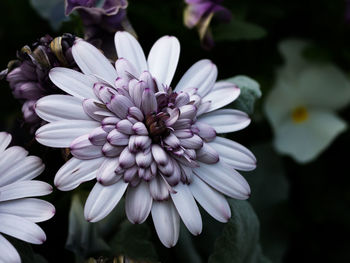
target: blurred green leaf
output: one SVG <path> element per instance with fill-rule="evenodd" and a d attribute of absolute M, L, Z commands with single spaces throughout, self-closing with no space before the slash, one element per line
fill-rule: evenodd
<path fill-rule="evenodd" d="M 302 52 L 303 57 L 307 58 L 306 59 L 312 61 L 310 62 L 326 63 L 331 61 L 331 58 L 329 52 L 325 48 L 315 45 L 308 45 L 310 46 L 306 46 L 304 50 Z"/>
<path fill-rule="evenodd" d="M 156 261 L 158 257 L 154 246 L 150 240 L 151 238 L 151 233 L 148 225 L 144 223 L 139 225 L 130 223 L 127 219 L 120 226 L 118 232 L 114 236 L 109 243 L 112 251 L 113 255 L 123 255 L 135 260 L 139 260 Z"/>
<path fill-rule="evenodd" d="M 220 222 L 215 219 L 206 212 L 203 208 L 199 206 L 200 211 L 202 218 L 203 226 L 203 230 L 201 234 L 195 237 L 191 235 L 191 239 L 193 240 L 194 244 L 195 247 L 202 259 L 208 259 L 214 250 L 214 244 L 218 237 L 221 235 L 222 231 L 226 224 Z M 181 235 L 179 238 L 180 238 L 181 241 Z"/>
<path fill-rule="evenodd" d="M 254 80 L 253 79 L 246 76 L 240 75 L 241 76 L 236 76 L 228 79 L 226 80 L 235 84 L 239 87 L 241 91 L 240 95 L 237 100 L 234 101 L 232 105 L 236 109 L 241 110 L 249 114 L 253 114 L 255 101 L 262 96 L 259 83 Z"/>
<path fill-rule="evenodd" d="M 232 19 L 231 22 L 226 24 L 224 23 L 214 26 L 212 26 L 212 30 L 215 41 L 228 41 L 249 40 L 254 40 L 259 39 L 265 37 L 267 33 L 265 29 L 257 25 L 248 22 L 235 19 Z"/>
<path fill-rule="evenodd" d="M 20 240 L 14 238 L 9 236 L 6 237 L 16 249 L 20 255 L 22 262 L 23 263 L 47 263 L 47 261 L 45 258 L 38 254 L 34 253 L 34 252 L 30 244 Z"/>
<path fill-rule="evenodd" d="M 291 217 L 286 202 L 288 198 L 289 188 L 289 184 L 286 177 L 282 159 L 274 150 L 271 143 L 261 143 L 250 148 L 257 158 L 258 162 L 257 169 L 249 173 L 246 178 L 252 190 L 252 194 L 249 200 L 259 218 L 261 225 L 261 242 L 265 255 L 275 262 L 282 262 L 282 258 L 286 250 L 290 228 L 287 224 Z"/>
<path fill-rule="evenodd" d="M 182 262 L 201 263 L 203 262 L 199 253 L 194 245 L 191 235 L 184 225 L 185 224 L 181 223 L 180 230 L 179 240 L 177 246 L 175 247 L 178 259 Z"/>
<path fill-rule="evenodd" d="M 220 237 L 216 240 L 213 253 L 209 258 L 209 263 L 229 263 L 233 262 L 238 263 L 267 263 L 270 261 L 263 256 L 259 242 L 259 233 L 260 231 L 258 219 L 250 204 L 246 201 L 236 200 L 229 200 L 232 213 L 232 216 L 228 223 L 226 224 Z"/>
<path fill-rule="evenodd" d="M 96 224 L 91 223 L 87 222 L 84 217 L 84 213 L 83 204 L 81 198 L 79 194 L 75 194 L 73 197 L 69 214 L 69 225 L 68 236 L 66 244 L 66 248 L 71 251 L 75 253 L 77 261 L 83 261 L 87 256 L 91 255 L 96 252 L 109 250 L 109 247 L 105 241 L 101 237 L 98 232 Z"/>
<path fill-rule="evenodd" d="M 274 150 L 271 143 L 261 143 L 250 148 L 258 160 L 257 168 L 249 173 L 246 178 L 253 191 L 249 200 L 252 204 L 256 212 L 264 211 L 269 208 L 282 202 L 286 201 L 288 197 L 289 187 L 282 161 L 282 159 Z M 260 197 L 264 195 L 264 199 Z"/>
<path fill-rule="evenodd" d="M 65 13 L 64 0 L 30 0 L 30 2 L 32 6 L 41 17 L 49 21 L 50 24 L 52 28 L 56 31 L 58 31 L 63 21 L 67 20 Z"/>
<path fill-rule="evenodd" d="M 67 20 L 62 21 L 61 27 L 60 30 L 62 32 L 68 32 L 73 34 L 76 36 L 83 38 L 84 36 L 84 28 L 81 17 L 76 13 L 73 13 L 69 15 L 69 19 Z"/>

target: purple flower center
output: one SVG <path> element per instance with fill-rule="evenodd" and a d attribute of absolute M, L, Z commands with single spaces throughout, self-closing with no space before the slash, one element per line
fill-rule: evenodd
<path fill-rule="evenodd" d="M 190 93 L 186 92 L 174 93 L 170 87 L 159 87 L 148 72 L 144 72 L 138 79 L 132 75 L 127 73 L 123 76 L 117 79 L 114 86 L 102 82 L 94 84 L 94 92 L 99 101 L 92 99 L 84 100 L 83 106 L 86 113 L 92 118 L 100 122 L 101 126 L 92 131 L 87 137 L 80 137 L 71 144 L 71 153 L 79 159 L 91 158 L 86 151 L 87 144 L 91 144 L 93 154 L 102 152 L 105 157 L 115 158 L 115 177 L 98 179 L 104 184 L 112 183 L 121 178 L 126 182 L 130 182 L 132 186 L 137 186 L 140 180 L 151 181 L 159 176 L 172 186 L 176 185 L 181 181 L 188 183 L 191 179 L 183 167 L 198 167 L 197 156 L 203 155 L 203 143 L 213 140 L 216 135 L 215 130 L 207 124 L 202 124 L 196 121 L 197 109 L 201 103 L 201 98 L 194 88 Z M 214 150 L 212 156 L 208 163 L 216 163 L 220 157 Z"/>
<path fill-rule="evenodd" d="M 169 136 L 168 126 L 167 128 L 165 120 L 166 121 L 171 116 L 167 113 L 163 112 L 156 113 L 154 112 L 147 115 L 145 123 L 151 137 L 152 141 L 156 142 L 160 142 L 162 138 L 167 136 L 168 134 Z"/>

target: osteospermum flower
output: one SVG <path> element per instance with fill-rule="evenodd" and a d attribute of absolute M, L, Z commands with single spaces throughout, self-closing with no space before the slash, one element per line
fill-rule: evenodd
<path fill-rule="evenodd" d="M 208 213 L 221 222 L 226 222 L 231 216 L 230 208 L 224 196 L 240 199 L 247 199 L 251 191 L 246 181 L 235 169 L 246 170 L 254 169 L 256 160 L 251 152 L 240 144 L 218 136 L 215 133 L 225 133 L 239 130 L 247 126 L 250 120 L 245 113 L 230 109 L 218 109 L 234 101 L 239 95 L 240 91 L 234 84 L 227 82 L 215 82 L 217 77 L 217 68 L 210 60 L 202 60 L 196 63 L 187 71 L 173 90 L 170 85 L 179 60 L 180 44 L 175 37 L 166 36 L 161 38 L 152 46 L 147 61 L 140 45 L 133 36 L 125 32 L 117 32 L 115 38 L 116 49 L 119 58 L 114 68 L 110 63 L 96 48 L 84 41 L 77 41 L 73 47 L 73 56 L 83 73 L 64 68 L 55 68 L 50 73 L 51 80 L 59 87 L 71 95 L 53 95 L 40 99 L 36 105 L 36 111 L 39 116 L 50 123 L 40 128 L 36 133 L 36 139 L 42 144 L 53 147 L 69 147 L 73 156 L 56 174 L 55 185 L 62 190 L 71 190 L 83 182 L 97 178 L 97 182 L 91 192 L 85 204 L 85 216 L 88 221 L 96 222 L 108 215 L 126 192 L 126 214 L 131 223 L 143 223 L 151 212 L 158 236 L 165 246 L 170 247 L 175 245 L 178 239 L 180 217 L 191 233 L 197 236 L 202 230 L 202 221 L 195 199 L 199 202 Z"/>
<path fill-rule="evenodd" d="M 0 136 L 0 262 L 8 263 L 21 262 L 20 256 L 14 247 L 5 238 L 2 234 L 5 234 L 33 244 L 41 244 L 46 240 L 46 236 L 44 232 L 36 223 L 50 219 L 55 214 L 55 209 L 53 205 L 43 200 L 28 197 L 40 196 L 49 194 L 52 190 L 51 186 L 44 182 L 33 180 L 32 179 L 38 176 L 44 169 L 44 165 L 39 157 L 33 156 L 27 156 L 28 152 L 21 147 L 15 146 L 7 148 L 11 140 L 11 135 L 1 131 Z"/>

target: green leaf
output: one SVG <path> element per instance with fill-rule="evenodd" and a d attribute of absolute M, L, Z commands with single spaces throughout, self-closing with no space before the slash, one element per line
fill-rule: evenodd
<path fill-rule="evenodd" d="M 141 224 L 139 225 L 130 223 L 127 219 L 120 225 L 120 229 L 111 240 L 109 243 L 111 247 L 112 252 L 115 257 L 121 255 L 126 256 L 134 260 L 157 261 L 158 257 L 154 246 L 150 240 L 151 236 L 151 232 L 147 224 Z"/>
<path fill-rule="evenodd" d="M 275 205 L 277 205 L 287 200 L 289 189 L 289 184 L 286 176 L 281 157 L 275 152 L 271 144 L 272 143 L 263 143 L 252 146 L 251 149 L 258 161 L 257 168 L 253 171 L 249 172 L 249 176 L 245 176 L 249 184 L 254 191 L 249 200 L 257 213 L 265 211 Z M 264 195 L 264 199 L 260 197 Z"/>
<path fill-rule="evenodd" d="M 99 234 L 97 229 L 97 225 L 92 223 L 87 222 L 84 217 L 84 213 L 83 204 L 81 198 L 79 194 L 75 194 L 73 197 L 69 214 L 69 224 L 68 235 L 66 243 L 66 248 L 71 251 L 75 253 L 77 261 L 81 261 L 88 256 L 93 254 L 97 252 L 109 250 L 109 247 Z"/>
<path fill-rule="evenodd" d="M 98 233 L 102 236 L 106 239 L 108 243 L 108 240 L 113 237 L 116 231 L 118 231 L 120 224 L 126 219 L 125 208 L 125 200 L 122 198 L 119 202 L 117 206 L 111 211 L 107 217 L 97 223 L 96 224 L 98 229 Z"/>
<path fill-rule="evenodd" d="M 258 216 L 261 224 L 261 242 L 264 252 L 274 263 L 281 262 L 287 247 L 288 239 L 291 227 L 289 222 L 291 218 L 287 202 L 289 190 L 289 184 L 285 172 L 281 157 L 273 150 L 271 143 L 261 143 L 250 148 L 258 160 L 257 168 L 253 171 L 249 172 L 249 174 L 246 178 L 252 190 L 252 194 L 249 200 Z"/>
<path fill-rule="evenodd" d="M 251 115 L 254 111 L 254 105 L 256 100 L 262 96 L 259 83 L 254 80 L 253 79 L 246 76 L 240 75 L 228 79 L 226 80 L 235 84 L 239 87 L 241 91 L 240 95 L 237 100 L 233 102 L 232 106 L 236 109 L 241 110 Z"/>
<path fill-rule="evenodd" d="M 328 50 L 316 45 L 310 45 L 306 47 L 302 52 L 303 57 L 308 60 L 312 62 L 325 63 L 330 62 L 332 58 L 331 58 Z"/>
<path fill-rule="evenodd" d="M 32 6 L 41 17 L 49 21 L 50 24 L 52 28 L 56 31 L 58 31 L 63 21 L 67 20 L 67 18 L 65 14 L 64 0 L 30 0 L 30 2 Z"/>
<path fill-rule="evenodd" d="M 250 205 L 247 201 L 235 200 L 229 200 L 232 213 L 232 217 L 225 226 L 221 235 L 216 241 L 214 247 L 214 252 L 209 258 L 208 263 L 251 263 L 270 262 L 262 254 L 261 248 L 259 242 L 259 233 L 260 231 L 258 218 Z"/>
<path fill-rule="evenodd" d="M 214 250 L 214 244 L 218 237 L 221 236 L 222 231 L 226 224 L 220 222 L 215 219 L 211 216 L 201 207 L 199 207 L 201 213 L 203 225 L 203 230 L 201 234 L 195 237 L 191 235 L 191 238 L 194 242 L 195 247 L 198 252 L 203 259 L 208 259 Z M 181 235 L 180 238 L 181 240 Z"/>
<path fill-rule="evenodd" d="M 47 263 L 47 261 L 45 258 L 38 254 L 34 253 L 34 252 L 30 244 L 27 243 L 9 236 L 6 236 L 6 237 L 16 249 L 21 257 L 22 263 Z"/>
<path fill-rule="evenodd" d="M 35 262 L 36 263 L 47 263 L 47 260 L 45 258 L 38 254 L 34 254 L 34 259 L 33 263 Z M 24 261 L 23 263 L 25 263 Z"/>
<path fill-rule="evenodd" d="M 262 38 L 267 34 L 266 30 L 259 26 L 248 22 L 235 19 L 232 19 L 231 22 L 226 24 L 224 23 L 214 26 L 212 26 L 212 30 L 215 41 L 227 41 L 248 40 L 254 40 Z"/>
<path fill-rule="evenodd" d="M 180 227 L 180 231 L 179 240 L 177 246 L 175 247 L 177 256 L 180 263 L 181 262 L 202 263 L 202 260 L 199 254 L 199 253 L 194 245 L 191 234 L 189 232 L 184 225 L 184 224 L 181 223 Z"/>

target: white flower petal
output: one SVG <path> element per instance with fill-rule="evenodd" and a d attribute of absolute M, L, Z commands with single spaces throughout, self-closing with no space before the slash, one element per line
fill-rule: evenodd
<path fill-rule="evenodd" d="M 21 147 L 17 146 L 13 146 L 0 153 L 0 186 L 3 184 L 2 181 L 3 180 L 7 181 L 8 180 L 5 175 L 5 171 L 19 163 L 24 160 L 28 153 L 26 150 Z"/>
<path fill-rule="evenodd" d="M 275 88 L 270 91 L 265 100 L 264 107 L 265 114 L 271 124 L 273 128 L 278 128 L 281 124 L 281 123 L 288 115 L 291 116 L 291 112 L 296 108 L 302 106 L 306 104 L 303 98 L 300 97 L 301 94 L 299 92 L 295 92 L 294 88 L 296 87 L 296 79 L 293 79 L 292 83 L 288 82 L 284 79 L 279 78 L 276 82 Z"/>
<path fill-rule="evenodd" d="M 27 242 L 34 244 L 42 244 L 46 240 L 46 236 L 43 230 L 37 225 L 35 223 L 23 218 L 13 215 L 0 213 L 0 232 L 14 237 Z"/>
<path fill-rule="evenodd" d="M 201 115 L 198 119 L 198 121 L 206 123 L 213 127 L 217 133 L 225 133 L 237 131 L 246 128 L 250 123 L 250 119 L 248 115 L 242 111 L 229 109 L 223 109 Z"/>
<path fill-rule="evenodd" d="M 12 138 L 12 137 L 9 133 L 5 132 L 0 132 L 0 153 L 4 151 L 10 143 Z"/>
<path fill-rule="evenodd" d="M 55 186 L 62 191 L 67 191 L 72 190 L 79 186 L 82 183 L 96 178 L 96 172 L 105 159 L 105 157 L 88 160 L 81 160 L 73 157 L 63 165 L 58 171 L 55 177 L 54 182 Z"/>
<path fill-rule="evenodd" d="M 119 58 L 124 58 L 131 62 L 137 71 L 139 75 L 144 71 L 148 69 L 148 68 L 145 56 L 143 51 L 142 48 L 138 42 L 130 33 L 124 31 L 118 31 L 115 35 L 115 41 L 116 51 Z"/>
<path fill-rule="evenodd" d="M 49 76 L 52 82 L 62 90 L 73 96 L 78 98 L 82 100 L 92 98 L 97 99 L 97 98 L 93 90 L 93 87 L 97 80 L 95 77 L 86 75 L 74 70 L 66 68 L 60 67 L 55 67 L 49 72 Z"/>
<path fill-rule="evenodd" d="M 197 176 L 193 176 L 192 181 L 189 187 L 192 193 L 195 198 L 204 209 L 213 217 L 220 222 L 224 223 L 228 221 L 231 216 L 231 210 L 229 205 L 225 197 L 220 193 L 215 190 L 204 182 Z"/>
<path fill-rule="evenodd" d="M 206 111 L 209 112 L 221 108 L 227 105 L 237 99 L 240 94 L 240 89 L 234 84 L 230 82 L 221 81 L 216 83 L 211 91 L 211 92 L 202 98 L 202 103 L 209 101 L 211 102 L 208 110 Z"/>
<path fill-rule="evenodd" d="M 308 119 L 301 123 L 294 123 L 292 118 L 285 120 L 275 131 L 275 146 L 279 152 L 290 155 L 296 160 L 301 163 L 309 162 L 314 159 L 342 132 L 346 129 L 347 125 L 344 121 L 331 112 L 318 110 L 310 110 Z"/>
<path fill-rule="evenodd" d="M 25 218 L 26 219 L 33 222 L 40 222 L 45 221 L 53 217 L 55 213 L 55 207 L 50 203 L 46 201 L 38 199 L 32 198 L 23 198 L 25 199 L 12 200 L 10 201 L 0 202 L 0 214 L 10 214 Z"/>
<path fill-rule="evenodd" d="M 18 162 L 14 162 L 6 158 L 0 161 L 0 165 L 4 161 L 8 160 L 9 165 L 4 164 L 4 167 L 0 166 L 0 171 L 1 171 L 0 176 L 0 186 L 4 186 L 12 183 L 26 180 L 30 180 L 36 177 L 44 171 L 45 166 L 40 158 L 35 156 L 30 156 L 26 157 L 22 157 Z M 5 153 L 12 148 L 18 148 L 14 146 L 8 149 Z M 1 168 L 6 167 L 7 169 L 3 171 Z M 11 157 L 12 155 L 8 156 Z"/>
<path fill-rule="evenodd" d="M 149 186 L 151 195 L 155 202 L 156 201 L 163 201 L 168 199 L 169 197 L 169 186 L 164 177 L 158 176 L 157 175 L 154 179 L 149 182 Z"/>
<path fill-rule="evenodd" d="M 174 91 L 178 92 L 190 89 L 196 88 L 199 95 L 203 97 L 210 92 L 213 87 L 216 80 L 218 71 L 216 65 L 209 60 L 204 59 L 197 62 L 190 68 L 187 71 L 183 76 L 177 85 Z"/>
<path fill-rule="evenodd" d="M 284 70 L 283 74 L 284 74 L 289 78 L 295 78 L 297 74 L 307 66 L 307 62 L 302 55 L 303 51 L 308 44 L 307 42 L 302 40 L 296 39 L 288 39 L 280 42 L 278 46 L 279 51 L 283 57 L 285 61 Z"/>
<path fill-rule="evenodd" d="M 256 167 L 256 159 L 252 152 L 241 144 L 225 138 L 217 136 L 214 141 L 210 142 L 209 141 L 209 145 L 213 147 L 220 155 L 220 160 L 222 160 L 226 163 L 230 165 L 237 170 L 248 171 L 254 170 Z"/>
<path fill-rule="evenodd" d="M 7 263 L 21 263 L 21 259 L 17 251 L 10 242 L 3 237 L 4 236 L 0 234 L 0 262 Z"/>
<path fill-rule="evenodd" d="M 285 64 L 279 72 L 278 77 L 277 86 L 282 83 L 293 93 L 300 97 L 299 103 L 307 103 L 307 106 L 317 106 L 326 107 L 330 109 L 339 109 L 347 105 L 350 101 L 350 83 L 346 75 L 338 68 L 329 64 L 311 64 L 302 56 L 302 52 L 308 43 L 303 41 L 291 39 L 280 42 L 279 49 L 285 60 Z M 282 94 L 282 96 L 277 98 L 283 103 L 290 101 L 290 97 L 286 94 Z"/>
<path fill-rule="evenodd" d="M 66 95 L 50 95 L 44 97 L 37 101 L 35 107 L 35 111 L 38 116 L 43 119 L 49 122 L 57 121 L 62 120 L 92 120 L 84 111 L 81 99 L 72 96 Z"/>
<path fill-rule="evenodd" d="M 133 64 L 126 59 L 126 58 L 121 57 L 116 61 L 115 66 L 119 78 L 118 80 L 126 83 L 134 77 L 139 77 L 141 73 L 135 68 Z M 126 85 L 128 84 L 124 84 L 122 85 Z M 119 86 L 117 85 L 116 85 L 117 87 Z"/>
<path fill-rule="evenodd" d="M 153 201 L 151 212 L 155 228 L 159 238 L 163 245 L 169 248 L 175 246 L 178 240 L 180 227 L 180 220 L 179 215 L 172 201 L 168 200 L 166 201 Z"/>
<path fill-rule="evenodd" d="M 23 181 L 15 182 L 11 184 L 0 187 L 0 201 L 5 201 L 17 199 L 27 197 L 41 196 L 49 194 L 52 192 L 52 187 L 48 184 L 44 182 L 40 181 L 33 180 L 29 181 Z"/>
<path fill-rule="evenodd" d="M 301 97 L 305 98 L 308 106 L 321 107 L 337 110 L 342 108 L 350 103 L 350 82 L 347 76 L 338 68 L 332 65 L 314 65 L 304 69 L 298 77 L 298 89 L 294 92 L 299 92 Z"/>
<path fill-rule="evenodd" d="M 144 222 L 147 218 L 151 210 L 152 204 L 152 199 L 148 185 L 145 181 L 141 181 L 139 185 L 135 187 L 129 187 L 126 194 L 125 203 L 126 214 L 130 222 L 136 224 L 140 224 Z"/>
<path fill-rule="evenodd" d="M 232 168 L 225 164 L 221 161 L 215 164 L 211 164 L 199 163 L 200 167 L 192 169 L 196 175 L 197 175 L 210 186 L 214 188 L 224 194 L 230 197 L 237 199 L 244 200 L 248 198 L 250 194 L 250 189 L 249 185 L 242 175 L 241 175 L 236 171 Z"/>
<path fill-rule="evenodd" d="M 118 182 L 112 185 L 108 186 L 104 186 L 98 183 L 95 184 L 89 195 L 85 205 L 84 212 L 85 218 L 90 222 L 96 222 L 102 219 L 108 215 L 118 203 L 125 191 L 129 183 L 125 183 L 123 180 L 119 180 Z"/>
<path fill-rule="evenodd" d="M 175 193 L 171 193 L 171 197 L 178 212 L 182 220 L 190 232 L 194 235 L 199 235 L 202 231 L 202 221 L 200 213 L 198 207 L 188 186 L 180 182 L 172 188 L 177 192 Z"/>
<path fill-rule="evenodd" d="M 96 174 L 97 180 L 100 184 L 105 185 L 105 186 L 113 184 L 118 181 L 121 177 L 122 175 L 120 174 L 116 175 L 115 171 L 119 166 L 119 157 L 115 157 L 117 158 L 105 158 L 105 159 L 98 169 Z"/>
<path fill-rule="evenodd" d="M 118 77 L 115 69 L 106 57 L 95 47 L 87 42 L 82 40 L 77 40 L 74 44 L 72 48 L 72 54 L 76 63 L 77 63 L 81 71 L 87 75 L 95 75 L 101 78 L 106 81 L 111 85 L 114 86 L 115 81 Z"/>
<path fill-rule="evenodd" d="M 51 123 L 45 125 L 39 128 L 36 132 L 36 140 L 40 143 L 51 147 L 64 148 L 69 147 L 72 141 L 78 137 L 82 135 L 90 133 L 94 129 L 100 126 L 100 123 L 95 121 L 81 120 L 65 120 L 61 121 L 58 121 Z"/>
<path fill-rule="evenodd" d="M 151 73 L 158 83 L 158 88 L 162 89 L 162 84 L 169 86 L 173 78 L 178 63 L 180 52 L 180 43 L 176 37 L 168 36 L 164 36 L 155 42 L 153 46 L 150 51 L 147 61 L 150 73 Z"/>
<path fill-rule="evenodd" d="M 79 159 L 90 160 L 88 159 L 93 159 L 101 157 L 103 157 L 102 149 L 102 145 L 96 145 L 92 144 L 89 138 L 89 134 L 85 134 L 80 136 L 73 141 L 70 146 L 70 151 L 73 156 Z"/>

